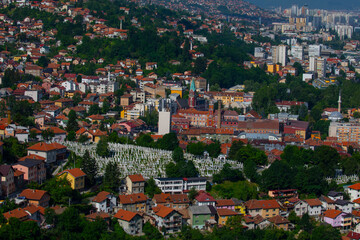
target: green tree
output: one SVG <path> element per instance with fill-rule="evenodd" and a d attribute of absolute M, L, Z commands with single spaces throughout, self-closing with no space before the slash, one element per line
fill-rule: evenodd
<path fill-rule="evenodd" d="M 182 148 L 178 147 L 177 148 L 176 147 L 172 153 L 172 157 L 173 161 L 177 162 L 175 163 L 182 161 L 184 161 L 184 154 Z"/>
<path fill-rule="evenodd" d="M 106 190 L 107 189 L 117 192 L 118 189 L 120 184 L 120 170 L 118 164 L 115 162 L 113 162 L 109 161 L 105 168 L 105 171 L 103 179 L 103 184 Z"/>
<path fill-rule="evenodd" d="M 145 187 L 145 194 L 151 198 L 153 198 L 154 194 L 160 194 L 161 192 L 160 188 L 158 188 L 157 184 L 156 186 L 155 180 L 151 177 L 147 182 L 146 180 Z"/>
<path fill-rule="evenodd" d="M 82 155 L 81 168 L 86 174 L 89 181 L 89 185 L 91 186 L 95 183 L 95 179 L 98 173 L 98 165 L 95 159 L 91 157 L 89 152 L 86 150 L 83 156 Z"/>
<path fill-rule="evenodd" d="M 330 225 L 320 225 L 314 229 L 311 236 L 311 240 L 336 240 L 341 239 L 341 235 L 338 229 L 334 228 Z"/>
<path fill-rule="evenodd" d="M 38 60 L 37 64 L 42 67 L 45 68 L 47 67 L 50 62 L 50 61 L 47 57 L 43 56 L 41 56 Z"/>
<path fill-rule="evenodd" d="M 198 192 L 194 189 L 196 188 L 191 188 L 188 194 L 190 201 L 193 201 L 198 194 Z"/>
<path fill-rule="evenodd" d="M 66 139 L 69 141 L 75 141 L 76 139 L 76 135 L 75 131 L 70 131 L 67 136 Z"/>
<path fill-rule="evenodd" d="M 79 103 L 80 102 L 82 101 L 82 98 L 79 92 L 76 92 L 73 96 L 72 98 L 74 102 L 74 104 L 76 107 Z"/>
<path fill-rule="evenodd" d="M 84 143 L 88 141 L 89 141 L 89 139 L 87 135 L 83 134 L 82 133 L 79 137 L 78 142 L 83 143 Z"/>
<path fill-rule="evenodd" d="M 158 140 L 156 144 L 158 148 L 166 150 L 170 150 L 173 151 L 177 146 L 178 148 L 179 143 L 177 137 L 175 133 L 167 133 L 169 134 L 165 134 L 162 138 Z"/>
<path fill-rule="evenodd" d="M 52 139 L 55 135 L 52 129 L 50 128 L 43 130 L 41 134 L 44 140 L 48 141 L 48 140 Z"/>
<path fill-rule="evenodd" d="M 72 131 L 76 132 L 79 128 L 79 125 L 78 125 L 76 112 L 74 110 L 70 110 L 69 114 L 68 115 L 68 120 L 66 129 L 68 132 Z"/>
<path fill-rule="evenodd" d="M 162 235 L 157 228 L 150 224 L 150 222 L 146 222 L 143 227 L 143 232 L 145 235 L 145 239 L 150 240 L 154 240 L 163 239 L 163 237 Z"/>
<path fill-rule="evenodd" d="M 99 156 L 104 157 L 108 157 L 110 153 L 108 146 L 108 142 L 106 138 L 102 137 L 104 138 L 101 138 L 99 142 L 97 144 L 96 148 L 96 152 Z"/>
<path fill-rule="evenodd" d="M 190 143 L 188 144 L 186 150 L 187 148 L 187 152 L 198 156 L 203 155 L 203 154 L 205 150 L 205 144 L 201 142 L 196 142 L 198 143 Z"/>
<path fill-rule="evenodd" d="M 96 104 L 92 105 L 91 105 L 88 111 L 89 116 L 90 115 L 93 115 L 100 114 L 101 110 L 99 106 Z"/>
<path fill-rule="evenodd" d="M 213 182 L 217 183 L 221 183 L 225 181 L 230 181 L 234 182 L 242 180 L 244 180 L 244 178 L 241 171 L 237 169 L 232 169 L 230 164 L 226 163 L 218 174 L 214 174 L 213 177 Z"/>
<path fill-rule="evenodd" d="M 200 74 L 204 72 L 206 70 L 207 66 L 207 59 L 205 58 L 197 58 L 195 61 L 194 70 L 193 70 L 195 74 Z"/>

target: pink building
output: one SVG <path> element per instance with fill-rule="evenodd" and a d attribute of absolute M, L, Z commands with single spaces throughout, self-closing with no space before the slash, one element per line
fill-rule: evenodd
<path fill-rule="evenodd" d="M 17 163 L 13 165 L 13 168 L 21 171 L 24 172 L 24 180 L 28 182 L 36 182 L 41 184 L 46 178 L 46 174 L 45 161 L 33 158 L 27 158 L 22 161 L 20 161 Z"/>
<path fill-rule="evenodd" d="M 337 227 L 343 229 L 349 229 L 351 226 L 352 219 L 351 214 L 345 213 L 339 210 L 338 210 L 331 209 L 326 211 L 323 213 L 324 219 L 323 217 L 324 221 L 325 222 L 329 224 L 333 227 Z"/>

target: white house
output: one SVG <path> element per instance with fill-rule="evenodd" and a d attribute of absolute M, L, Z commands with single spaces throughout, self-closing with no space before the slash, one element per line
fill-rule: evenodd
<path fill-rule="evenodd" d="M 321 214 L 322 206 L 322 202 L 318 199 L 307 199 L 303 200 L 308 204 L 308 211 L 307 211 L 309 216 L 313 216 L 315 217 L 320 215 Z"/>
<path fill-rule="evenodd" d="M 353 208 L 354 204 L 354 203 L 351 202 L 346 200 L 336 200 L 335 203 L 336 209 L 341 210 L 343 212 L 348 213 L 352 213 Z"/>
<path fill-rule="evenodd" d="M 65 81 L 61 83 L 61 87 L 62 86 L 64 87 L 66 91 L 73 91 L 77 90 L 77 86 L 75 82 L 71 80 L 67 81 Z"/>
<path fill-rule="evenodd" d="M 295 212 L 297 216 L 301 216 L 308 212 L 309 205 L 308 204 L 308 203 L 299 199 L 299 201 L 297 201 L 294 205 L 294 212 Z"/>
<path fill-rule="evenodd" d="M 91 203 L 97 210 L 97 212 L 104 212 L 108 213 L 113 211 L 113 207 L 116 206 L 116 197 L 112 194 L 108 192 L 104 191 L 103 191 L 101 192 L 100 192 L 93 198 Z"/>
<path fill-rule="evenodd" d="M 356 199 L 360 198 L 360 183 L 355 183 L 357 184 L 350 185 L 346 190 L 350 197 L 351 202 L 352 201 Z"/>

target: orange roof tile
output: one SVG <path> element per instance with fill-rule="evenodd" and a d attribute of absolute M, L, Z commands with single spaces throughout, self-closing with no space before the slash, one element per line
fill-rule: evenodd
<path fill-rule="evenodd" d="M 119 202 L 122 204 L 133 204 L 142 202 L 146 202 L 148 198 L 145 194 L 141 193 L 136 193 L 138 194 L 121 195 L 119 195 Z"/>
<path fill-rule="evenodd" d="M 153 212 L 158 216 L 164 218 L 174 211 L 175 211 L 174 209 L 167 207 L 163 205 L 157 205 L 157 206 L 152 208 Z"/>
<path fill-rule="evenodd" d="M 31 200 L 36 200 L 38 201 L 42 199 L 45 194 L 48 194 L 47 191 L 35 189 L 26 189 L 22 191 L 19 196 L 25 197 L 26 199 Z"/>
<path fill-rule="evenodd" d="M 329 209 L 330 210 L 326 210 L 323 214 L 324 214 L 324 217 L 332 218 L 333 219 L 337 217 L 338 215 L 342 213 L 343 212 L 339 210 Z"/>
<path fill-rule="evenodd" d="M 128 176 L 132 182 L 144 182 L 145 180 L 141 174 L 133 174 L 135 175 L 130 175 Z"/>
<path fill-rule="evenodd" d="M 225 209 L 217 209 L 218 215 L 221 216 L 233 216 L 238 215 L 238 213 L 232 210 L 224 208 Z"/>
<path fill-rule="evenodd" d="M 57 150 L 52 144 L 49 144 L 42 142 L 35 144 L 32 146 L 28 147 L 28 150 L 33 150 L 37 151 L 46 152 Z"/>
<path fill-rule="evenodd" d="M 71 175 L 75 178 L 80 178 L 78 177 L 86 176 L 86 174 L 79 168 L 74 168 L 72 169 L 68 169 L 63 171 L 57 174 L 59 175 L 59 176 L 65 173 L 69 173 Z"/>
<path fill-rule="evenodd" d="M 102 202 L 107 199 L 107 196 L 111 193 L 104 191 L 100 192 L 92 199 L 92 202 L 96 202 L 98 203 Z"/>
<path fill-rule="evenodd" d="M 120 209 L 114 216 L 116 218 L 124 221 L 128 221 L 128 222 L 132 220 L 132 219 L 137 215 L 139 214 L 133 212 Z"/>
<path fill-rule="evenodd" d="M 355 183 L 357 184 L 354 184 L 348 187 L 348 188 L 356 190 L 360 190 L 360 183 Z"/>
<path fill-rule="evenodd" d="M 322 204 L 320 200 L 318 199 L 306 199 L 303 201 L 305 201 L 311 206 L 321 206 Z"/>

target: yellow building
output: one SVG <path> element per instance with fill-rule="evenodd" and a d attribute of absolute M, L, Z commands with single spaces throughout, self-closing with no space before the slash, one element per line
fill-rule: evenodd
<path fill-rule="evenodd" d="M 171 87 L 171 94 L 176 93 L 180 95 L 180 98 L 184 97 L 183 96 L 183 88 L 181 87 L 173 86 L 175 87 Z"/>
<path fill-rule="evenodd" d="M 85 186 L 85 180 L 86 174 L 79 168 L 75 168 L 71 169 L 68 169 L 63 171 L 58 174 L 59 175 L 57 176 L 64 177 L 70 182 L 71 186 L 72 189 L 77 190 L 83 189 Z"/>
<path fill-rule="evenodd" d="M 268 64 L 267 67 L 267 71 L 271 73 L 275 73 L 281 70 L 280 65 L 278 64 Z"/>
<path fill-rule="evenodd" d="M 225 208 L 221 209 L 217 209 L 218 219 L 218 224 L 221 225 L 225 225 L 227 221 L 230 217 L 238 215 L 238 213 L 229 209 Z"/>
<path fill-rule="evenodd" d="M 208 95 L 212 95 L 213 99 L 217 100 L 218 101 L 220 100 L 222 103 L 223 104 L 228 106 L 232 104 L 233 103 L 242 103 L 244 100 L 243 95 L 245 94 L 242 92 L 208 92 Z"/>
<path fill-rule="evenodd" d="M 260 215 L 264 218 L 267 219 L 276 216 L 280 214 L 280 207 L 279 203 L 275 200 L 250 200 L 245 203 L 245 204 L 248 214 L 252 216 Z"/>
<path fill-rule="evenodd" d="M 13 59 L 15 61 L 19 61 L 23 58 L 20 56 L 14 56 Z"/>

